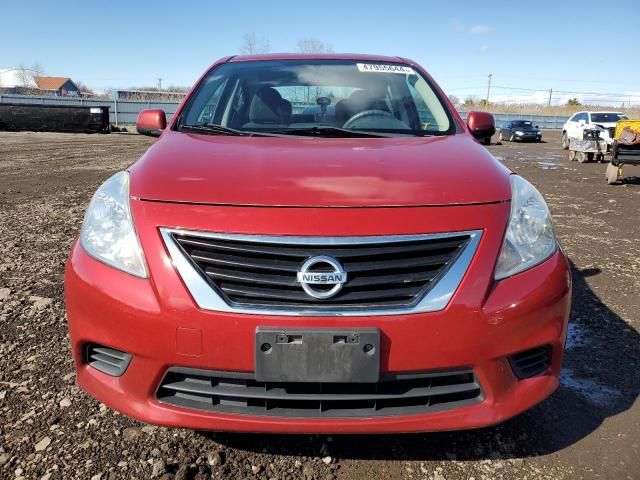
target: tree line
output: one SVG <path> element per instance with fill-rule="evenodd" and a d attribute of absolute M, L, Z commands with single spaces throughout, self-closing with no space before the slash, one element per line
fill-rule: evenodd
<path fill-rule="evenodd" d="M 271 46 L 268 38 L 264 36 L 259 37 L 253 32 L 244 33 L 243 42 L 240 47 L 240 53 L 248 55 L 253 54 L 262 54 L 271 52 Z M 334 52 L 333 46 L 316 38 L 310 37 L 297 40 L 296 49 L 297 53 L 313 54 L 332 53 Z"/>

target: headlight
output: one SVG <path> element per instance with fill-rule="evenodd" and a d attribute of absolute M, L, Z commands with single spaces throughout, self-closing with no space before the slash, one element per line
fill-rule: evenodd
<path fill-rule="evenodd" d="M 516 131 L 515 134 L 518 135 L 523 135 L 523 132 L 521 131 Z"/>
<path fill-rule="evenodd" d="M 517 175 L 510 175 L 512 193 L 510 218 L 496 268 L 495 275 L 496 281 L 508 277 L 537 265 L 548 258 L 556 251 L 557 245 L 549 210 L 541 194 L 527 181 Z"/>
<path fill-rule="evenodd" d="M 113 267 L 139 277 L 147 277 L 144 256 L 133 224 L 129 202 L 129 174 L 125 172 L 118 172 L 101 185 L 92 198 L 84 219 L 80 235 L 81 245 L 92 257 Z"/>
<path fill-rule="evenodd" d="M 537 135 L 541 136 L 542 132 L 541 131 L 537 131 L 536 134 Z"/>

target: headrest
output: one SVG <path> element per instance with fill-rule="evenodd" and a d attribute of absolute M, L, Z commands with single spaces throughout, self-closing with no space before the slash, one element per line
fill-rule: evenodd
<path fill-rule="evenodd" d="M 249 118 L 251 122 L 258 123 L 288 123 L 291 116 L 292 107 L 290 103 L 282 98 L 278 91 L 271 87 L 264 87 L 256 92 L 251 102 L 249 112 Z"/>

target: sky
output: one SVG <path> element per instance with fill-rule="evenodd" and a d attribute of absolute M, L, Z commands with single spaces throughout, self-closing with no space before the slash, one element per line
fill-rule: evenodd
<path fill-rule="evenodd" d="M 563 103 L 572 96 L 584 101 L 640 105 L 640 62 L 638 58 L 638 35 L 640 31 L 639 0 L 608 2 L 586 0 L 478 1 L 427 0 L 383 1 L 283 1 L 213 0 L 200 2 L 187 0 L 146 2 L 111 0 L 107 2 L 62 0 L 50 1 L 20 1 L 0 0 L 0 69 L 40 63 L 49 76 L 68 76 L 95 89 L 153 86 L 162 78 L 162 85 L 191 86 L 209 65 L 221 57 L 239 53 L 245 33 L 254 32 L 257 38 L 268 39 L 272 52 L 295 52 L 298 40 L 313 37 L 332 45 L 335 52 L 368 53 L 409 57 L 425 67 L 447 93 L 462 98 L 473 95 L 483 99 L 487 93 L 488 74 L 492 74 L 491 102 L 546 101 L 552 88 L 552 104 Z"/>

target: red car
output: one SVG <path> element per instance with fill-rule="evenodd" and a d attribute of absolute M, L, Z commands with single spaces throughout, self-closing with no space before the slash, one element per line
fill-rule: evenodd
<path fill-rule="evenodd" d="M 137 162 L 108 179 L 94 195 L 66 268 L 65 291 L 71 340 L 79 385 L 98 400 L 127 415 L 149 423 L 198 429 L 264 432 L 407 432 L 474 428 L 499 423 L 539 403 L 558 387 L 570 302 L 571 279 L 567 261 L 557 244 L 548 208 L 539 192 L 526 180 L 507 169 L 476 141 L 494 134 L 493 118 L 486 113 L 470 112 L 466 126 L 432 78 L 416 63 L 399 57 L 333 55 L 238 56 L 221 59 L 204 74 L 167 125 L 164 111 L 144 111 L 138 118 L 139 132 L 161 136 Z"/>

